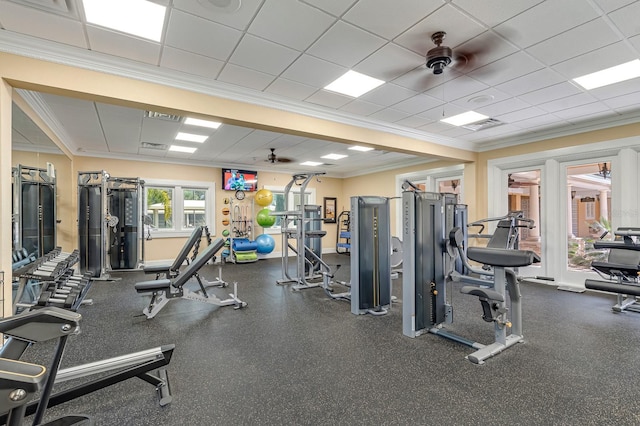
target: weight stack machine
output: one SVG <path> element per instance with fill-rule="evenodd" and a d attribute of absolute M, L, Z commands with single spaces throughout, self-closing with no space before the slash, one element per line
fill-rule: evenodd
<path fill-rule="evenodd" d="M 78 172 L 78 229 L 81 273 L 91 272 L 94 278 L 110 279 L 109 272 L 113 270 L 126 270 L 137 269 L 142 262 L 144 251 L 143 240 L 142 205 L 144 190 L 144 182 L 137 178 L 125 178 L 111 177 L 106 171 Z"/>
<path fill-rule="evenodd" d="M 446 278 L 452 270 L 461 266 L 456 264 L 456 256 L 448 242 L 449 231 L 457 226 L 466 231 L 467 213 L 466 205 L 457 204 L 457 195 L 422 192 L 411 190 L 402 193 L 403 228 L 403 334 L 409 337 L 416 337 L 443 323 L 453 323 L 453 308 L 447 299 Z"/>
<path fill-rule="evenodd" d="M 52 166 L 44 169 L 20 165 L 16 168 L 12 169 L 13 185 L 12 221 L 13 249 L 26 249 L 29 254 L 34 254 L 39 258 L 56 247 L 56 183 L 55 172 Z"/>
<path fill-rule="evenodd" d="M 385 314 L 391 305 L 391 259 L 390 206 L 388 198 L 373 196 L 353 196 L 351 200 L 350 227 L 351 249 L 350 261 L 351 271 L 351 312 L 356 315 L 370 313 L 376 315 Z"/>

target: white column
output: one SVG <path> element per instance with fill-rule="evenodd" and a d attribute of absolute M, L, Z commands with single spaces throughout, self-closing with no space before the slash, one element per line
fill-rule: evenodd
<path fill-rule="evenodd" d="M 4 80 L 0 78 L 0 204 L 0 270 L 4 271 L 4 285 L 0 287 L 0 318 L 11 316 L 12 312 L 12 244 L 12 223 L 12 188 L 11 184 L 12 148 L 12 87 Z"/>
<path fill-rule="evenodd" d="M 608 191 L 606 190 L 600 190 L 599 195 L 599 204 L 600 216 L 596 219 L 599 221 L 603 218 L 607 221 L 609 217 L 608 212 Z"/>
<path fill-rule="evenodd" d="M 535 228 L 529 230 L 529 239 L 534 240 L 540 240 L 540 219 L 539 192 L 539 188 L 538 183 L 529 187 L 529 208 L 528 217 L 533 220 L 535 224 Z"/>
<path fill-rule="evenodd" d="M 569 238 L 574 238 L 574 236 L 572 232 L 573 227 L 572 224 L 572 209 L 573 201 L 571 191 L 572 193 L 572 185 L 568 183 L 567 188 L 567 219 L 566 217 L 567 223 L 567 234 Z"/>

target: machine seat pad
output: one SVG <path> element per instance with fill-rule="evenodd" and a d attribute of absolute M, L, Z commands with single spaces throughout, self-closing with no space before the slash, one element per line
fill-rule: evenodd
<path fill-rule="evenodd" d="M 629 296 L 640 296 L 640 286 L 632 284 L 622 284 L 611 282 L 589 279 L 585 280 L 585 287 L 588 289 L 597 290 L 614 293 L 621 294 Z"/>
<path fill-rule="evenodd" d="M 473 286 L 465 286 L 461 288 L 461 293 L 473 295 L 478 297 L 496 301 L 500 302 L 504 302 L 504 298 L 502 294 L 490 289 L 481 288 Z"/>
<path fill-rule="evenodd" d="M 145 293 L 160 290 L 166 289 L 170 288 L 171 284 L 171 280 L 167 279 L 162 279 L 160 280 L 153 280 L 141 282 L 135 284 L 135 288 L 138 293 Z"/>
<path fill-rule="evenodd" d="M 636 278 L 640 272 L 640 265 L 636 264 L 622 264 L 606 262 L 601 262 L 595 261 L 591 263 L 591 267 L 596 270 L 604 273 L 608 275 L 613 275 L 617 276 L 621 274 L 626 277 Z"/>
<path fill-rule="evenodd" d="M 143 271 L 145 274 L 160 273 L 169 271 L 171 267 L 171 264 L 159 264 L 157 265 L 148 265 L 143 266 Z"/>
<path fill-rule="evenodd" d="M 540 262 L 540 257 L 532 251 L 526 250 L 518 250 L 498 248 L 478 247 L 469 247 L 467 250 L 467 257 L 474 261 L 487 265 L 502 267 L 519 267 L 531 265 L 531 264 Z"/>
<path fill-rule="evenodd" d="M 594 241 L 594 248 L 599 249 L 614 249 L 636 251 L 640 251 L 640 244 L 628 243 L 621 241 Z"/>

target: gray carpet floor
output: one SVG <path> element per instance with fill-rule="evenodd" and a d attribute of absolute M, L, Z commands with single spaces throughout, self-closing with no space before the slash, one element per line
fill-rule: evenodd
<path fill-rule="evenodd" d="M 150 278 L 137 271 L 112 274 L 121 281 L 94 283 L 89 294 L 94 304 L 81 307 L 82 333 L 70 338 L 62 366 L 66 367 L 166 344 L 177 345 L 168 370 L 173 400 L 167 407 L 159 407 L 153 386 L 135 378 L 48 410 L 46 419 L 72 413 L 89 414 L 98 425 L 317 425 L 321 424 L 458 425 L 517 424 L 528 425 L 640 425 L 640 387 L 637 370 L 640 365 L 640 313 L 613 314 L 614 295 L 589 292 L 582 294 L 559 291 L 553 286 L 528 283 L 522 284 L 525 341 L 479 366 L 464 358 L 474 350 L 431 334 L 412 339 L 402 336 L 402 308 L 398 302 L 387 316 L 353 316 L 348 303 L 329 299 L 319 288 L 296 292 L 274 283 L 281 277 L 279 259 L 223 266 L 223 279 L 238 282 L 240 298 L 249 304 L 241 310 L 178 299 L 172 301 L 152 320 L 141 315 L 150 298 L 135 292 L 133 283 Z M 476 297 L 461 294 L 453 287 L 454 323 L 448 328 L 465 337 L 485 343 L 493 341 L 492 325 L 481 321 L 481 307 Z M 45 344 L 30 348 L 25 359 L 44 363 L 54 347 Z M 348 256 L 327 255 L 329 264 L 344 264 L 335 278 L 349 280 Z M 218 269 L 208 264 L 201 275 L 213 279 Z M 401 280 L 394 280 L 394 294 L 401 300 Z M 224 297 L 227 289 L 214 289 L 215 293 Z"/>

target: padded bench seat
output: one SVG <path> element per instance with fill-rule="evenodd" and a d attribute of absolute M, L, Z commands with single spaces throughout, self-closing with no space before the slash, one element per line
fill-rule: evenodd
<path fill-rule="evenodd" d="M 636 277 L 640 272 L 640 265 L 636 264 L 626 264 L 603 262 L 599 262 L 595 261 L 591 263 L 591 267 L 606 274 L 613 275 L 623 274 L 624 276 L 631 277 Z"/>
<path fill-rule="evenodd" d="M 146 266 L 148 265 L 143 266 L 143 271 L 145 274 L 158 273 L 165 272 L 169 271 L 172 265 L 172 264 L 168 263 L 166 264 L 150 265 Z"/>
<path fill-rule="evenodd" d="M 171 279 L 162 279 L 160 280 L 153 280 L 141 282 L 135 284 L 135 288 L 138 293 L 144 293 L 156 291 L 170 288 L 171 284 Z"/>
<path fill-rule="evenodd" d="M 630 296 L 640 296 L 640 286 L 632 284 L 623 284 L 599 280 L 587 279 L 585 282 L 585 286 L 587 289 L 596 290 L 627 295 Z"/>
<path fill-rule="evenodd" d="M 497 248 L 481 247 L 469 247 L 467 250 L 467 257 L 474 261 L 487 265 L 502 267 L 521 267 L 530 265 L 534 263 L 540 262 L 540 257 L 534 252 L 526 250 L 517 250 Z"/>

